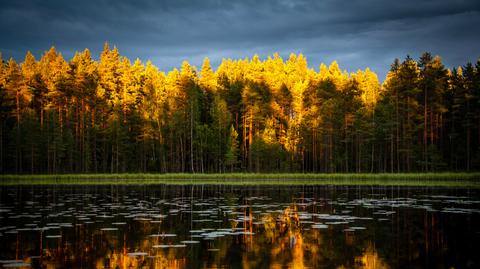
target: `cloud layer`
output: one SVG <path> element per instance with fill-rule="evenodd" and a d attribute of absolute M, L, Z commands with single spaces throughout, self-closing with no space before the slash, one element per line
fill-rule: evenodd
<path fill-rule="evenodd" d="M 198 1 L 176 0 L 141 0 L 133 1 L 97 0 L 81 1 L 1 0 L 0 11 L 0 50 L 5 58 L 13 57 L 21 61 L 28 49 L 38 57 L 53 44 L 67 57 L 71 57 L 74 52 L 88 47 L 95 55 L 99 54 L 105 41 L 117 46 L 122 54 L 131 58 L 150 59 L 163 70 L 170 70 L 186 59 L 198 66 L 207 55 L 215 66 L 224 58 L 239 58 L 250 57 L 257 52 L 262 58 L 277 52 L 286 59 L 291 52 L 302 53 L 307 57 L 310 66 L 317 69 L 320 63 L 337 60 L 343 68 L 353 71 L 369 67 L 379 73 L 380 79 L 384 77 L 394 57 L 402 58 L 409 54 L 416 58 L 425 50 L 442 56 L 447 66 L 463 65 L 468 61 L 476 61 L 480 54 L 480 0 L 436 0 L 420 1 L 408 0 L 400 1 L 368 0 L 359 1 L 271 0 L 264 1 L 242 0 L 206 0 Z"/>

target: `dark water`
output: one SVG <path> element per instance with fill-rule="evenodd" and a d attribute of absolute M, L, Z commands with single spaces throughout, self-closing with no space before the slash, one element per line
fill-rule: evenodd
<path fill-rule="evenodd" d="M 480 268 L 480 192 L 476 190 L 430 188 L 370 187 L 321 187 L 315 186 L 279 187 L 183 186 L 112 186 L 92 187 L 76 186 L 46 187 L 0 187 L 0 265 L 4 267 L 65 268 Z"/>

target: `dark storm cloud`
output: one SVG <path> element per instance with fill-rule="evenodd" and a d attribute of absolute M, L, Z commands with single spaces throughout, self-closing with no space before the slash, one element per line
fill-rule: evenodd
<path fill-rule="evenodd" d="M 180 65 L 182 60 L 187 59 L 198 66 L 206 55 L 216 64 L 223 58 L 237 58 L 250 57 L 256 52 L 262 57 L 278 52 L 285 58 L 292 52 L 306 54 L 310 66 L 317 69 L 320 63 L 338 60 L 342 67 L 352 71 L 369 66 L 380 74 L 380 80 L 384 77 L 389 65 L 396 56 L 402 58 L 409 54 L 417 58 L 424 50 L 443 56 L 446 65 L 451 66 L 461 65 L 480 56 L 480 2 L 475 0 L 397 1 L 369 0 L 357 1 L 297 1 L 283 0 L 253 1 L 213 0 L 191 1 L 180 0 L 162 1 L 77 1 L 0 1 L 0 49 L 6 57 L 13 57 L 22 61 L 26 50 L 31 50 L 38 57 L 53 44 L 67 57 L 71 57 L 75 51 L 88 47 L 94 54 L 99 55 L 105 41 L 115 44 L 123 54 L 131 58 L 150 59 L 164 70 Z"/>

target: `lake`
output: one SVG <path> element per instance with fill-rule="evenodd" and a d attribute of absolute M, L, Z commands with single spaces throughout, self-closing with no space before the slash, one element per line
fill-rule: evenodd
<path fill-rule="evenodd" d="M 171 186 L 167 185 L 123 186 L 0 186 L 0 266 L 7 268 L 337 268 L 480 268 L 480 190 L 421 187 L 271 186 Z"/>

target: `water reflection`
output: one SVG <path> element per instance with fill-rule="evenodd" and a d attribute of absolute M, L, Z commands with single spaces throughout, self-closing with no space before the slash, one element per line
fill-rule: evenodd
<path fill-rule="evenodd" d="M 304 187 L 238 187 L 218 186 L 212 187 L 132 186 L 89 187 L 2 187 L 0 210 L 0 266 L 8 268 L 234 268 L 408 268 L 414 267 L 457 268 L 478 268 L 480 263 L 476 251 L 480 234 L 480 204 L 478 191 L 464 190 L 394 188 Z"/>

